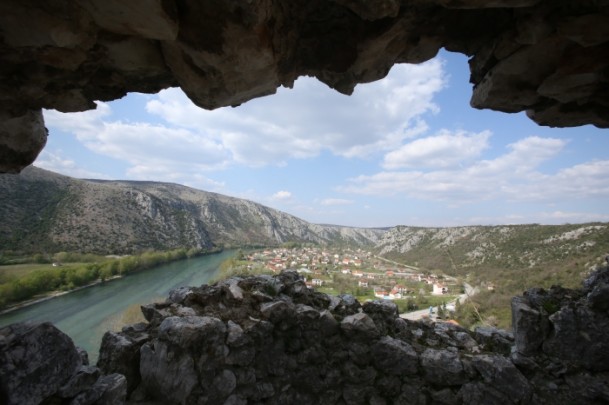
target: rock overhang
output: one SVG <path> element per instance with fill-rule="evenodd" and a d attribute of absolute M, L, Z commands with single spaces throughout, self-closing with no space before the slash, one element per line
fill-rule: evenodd
<path fill-rule="evenodd" d="M 0 172 L 17 172 L 32 162 L 47 140 L 43 121 L 37 118 L 43 108 L 74 112 L 95 108 L 95 100 L 108 101 L 120 98 L 129 92 L 155 93 L 169 87 L 181 87 L 194 103 L 205 109 L 239 105 L 253 98 L 273 94 L 279 86 L 291 87 L 298 76 L 313 76 L 341 93 L 350 94 L 357 84 L 379 80 L 397 63 L 421 63 L 434 57 L 441 48 L 469 56 L 473 93 L 470 105 L 509 113 L 523 111 L 539 125 L 565 127 L 589 124 L 609 128 L 609 91 L 609 0 L 583 0 L 576 3 L 565 0 L 374 0 L 252 1 L 136 0 L 125 2 L 114 0 L 52 0 L 42 3 L 31 0 L 5 0 L 0 7 Z"/>

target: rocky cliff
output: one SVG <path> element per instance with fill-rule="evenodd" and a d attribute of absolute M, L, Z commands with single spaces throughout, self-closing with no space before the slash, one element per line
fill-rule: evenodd
<path fill-rule="evenodd" d="M 169 183 L 83 180 L 74 179 L 30 166 L 19 175 L 0 174 L 0 236 L 3 241 L 2 249 L 38 252 L 74 251 L 110 254 L 135 252 L 148 249 L 203 248 L 214 246 L 271 246 L 289 242 L 308 242 L 320 244 L 347 244 L 360 246 L 373 245 L 385 231 L 378 229 L 368 229 L 312 224 L 290 215 L 247 200 L 235 198 Z"/>
<path fill-rule="evenodd" d="M 609 127 L 607 82 L 609 25 L 609 1 L 605 0 L 343 0 L 257 0 L 253 1 L 135 0 L 127 2 L 115 0 L 49 0 L 42 3 L 34 0 L 3 0 L 0 5 L 0 172 L 15 172 L 32 162 L 47 140 L 41 107 L 70 112 L 95 108 L 94 100 L 115 100 L 130 92 L 155 93 L 164 88 L 180 86 L 196 104 L 206 109 L 240 104 L 254 98 L 274 93 L 279 86 L 291 87 L 298 76 L 313 76 L 342 93 L 350 94 L 356 84 L 381 79 L 395 63 L 420 63 L 434 57 L 440 48 L 469 55 L 473 87 L 472 106 L 508 112 L 524 111 L 539 124 L 555 126 L 593 125 Z"/>
<path fill-rule="evenodd" d="M 108 332 L 104 337 L 97 367 L 86 367 L 68 338 L 49 324 L 11 326 L 0 330 L 0 394 L 5 403 L 120 403 L 127 397 L 130 403 L 163 404 L 335 404 L 599 404 L 609 402 L 609 294 L 609 269 L 603 268 L 590 275 L 581 290 L 567 290 L 555 287 L 549 290 L 534 289 L 513 300 L 514 333 L 482 328 L 472 332 L 450 323 L 411 322 L 398 317 L 396 305 L 382 300 L 361 304 L 350 296 L 331 297 L 308 289 L 295 271 L 277 275 L 229 279 L 216 284 L 175 289 L 165 302 L 141 307 L 148 322 L 125 327 L 120 333 Z M 39 355 L 47 345 L 50 351 L 47 357 Z"/>

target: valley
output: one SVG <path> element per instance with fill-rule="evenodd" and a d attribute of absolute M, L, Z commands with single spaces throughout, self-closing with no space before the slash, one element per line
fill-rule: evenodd
<path fill-rule="evenodd" d="M 533 286 L 548 288 L 556 284 L 571 288 L 579 287 L 582 279 L 602 264 L 609 250 L 609 225 L 605 223 L 546 225 L 471 226 L 446 228 L 429 228 L 402 226 L 387 228 L 362 228 L 314 224 L 253 202 L 167 183 L 75 179 L 30 166 L 19 175 L 0 174 L 0 263 L 11 263 L 15 257 L 29 257 L 32 261 L 62 252 L 105 255 L 130 255 L 173 250 L 195 251 L 227 248 L 260 249 L 269 252 L 269 260 L 254 259 L 248 264 L 268 272 L 307 266 L 302 274 L 321 291 L 336 294 L 350 293 L 362 300 L 396 297 L 401 310 L 428 305 L 419 290 L 433 288 L 433 280 L 421 281 L 433 276 L 451 277 L 480 288 L 480 293 L 456 310 L 455 316 L 464 326 L 489 325 L 507 328 L 511 326 L 509 302 L 512 297 Z M 308 248 L 317 252 L 306 261 L 287 261 L 288 249 Z M 415 281 L 388 276 L 389 272 L 417 275 Z M 6 288 L 7 278 L 0 277 L 0 289 Z M 116 275 L 110 270 L 106 277 Z"/>

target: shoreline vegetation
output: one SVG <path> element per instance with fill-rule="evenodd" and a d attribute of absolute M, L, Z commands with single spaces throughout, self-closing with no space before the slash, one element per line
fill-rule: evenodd
<path fill-rule="evenodd" d="M 38 254 L 28 263 L 14 264 L 5 264 L 0 267 L 0 315 L 4 314 L 66 294 L 121 278 L 129 274 L 150 269 L 163 264 L 205 255 L 222 252 L 222 247 L 208 249 L 184 248 L 167 251 L 153 252 L 145 252 L 137 255 L 119 256 L 100 256 L 85 254 L 61 252 L 54 254 L 52 258 L 44 259 Z"/>

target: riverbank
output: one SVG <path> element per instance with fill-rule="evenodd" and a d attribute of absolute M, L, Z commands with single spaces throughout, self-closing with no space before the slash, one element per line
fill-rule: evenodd
<path fill-rule="evenodd" d="M 122 321 L 123 313 L 131 308 L 154 302 L 161 302 L 166 299 L 171 290 L 185 286 L 199 286 L 207 283 L 216 275 L 220 265 L 223 261 L 235 254 L 232 250 L 226 250 L 221 253 L 207 255 L 165 264 L 155 268 L 130 274 L 105 283 L 101 283 L 57 296 L 37 304 L 31 304 L 25 307 L 0 316 L 0 328 L 14 323 L 30 321 L 37 322 L 52 322 L 61 330 L 72 338 L 77 346 L 84 348 L 89 354 L 90 362 L 95 362 L 102 337 L 107 330 L 121 330 L 117 325 L 117 320 Z"/>
<path fill-rule="evenodd" d="M 190 256 L 186 255 L 186 249 L 164 252 L 148 252 L 134 256 L 125 256 L 104 262 L 91 263 L 75 268 L 67 265 L 65 269 L 61 266 L 46 270 L 37 270 L 12 281 L 11 283 L 18 283 L 11 289 L 2 289 L 8 297 L 13 291 L 18 291 L 28 285 L 33 286 L 56 286 L 52 291 L 45 291 L 44 287 L 31 287 L 32 291 L 38 291 L 25 299 L 8 299 L 8 304 L 3 305 L 0 309 L 0 315 L 5 314 L 67 294 L 102 284 L 106 282 L 122 278 L 126 275 L 150 270 L 165 264 L 213 254 L 221 253 L 224 248 L 215 248 L 199 252 Z M 69 277 L 82 281 L 66 283 L 65 280 Z M 85 284 L 74 286 L 83 282 L 84 280 Z M 86 283 L 87 279 L 92 280 Z M 65 288 L 70 286 L 74 288 Z"/>
<path fill-rule="evenodd" d="M 44 295 L 44 296 L 35 298 L 30 300 L 24 301 L 11 305 L 4 309 L 0 310 L 0 315 L 2 315 L 37 304 L 59 297 L 64 295 L 109 282 L 115 280 L 125 277 L 121 275 L 117 275 L 104 280 L 100 279 L 96 281 L 86 285 L 77 287 L 76 288 L 64 291 L 55 291 Z"/>

